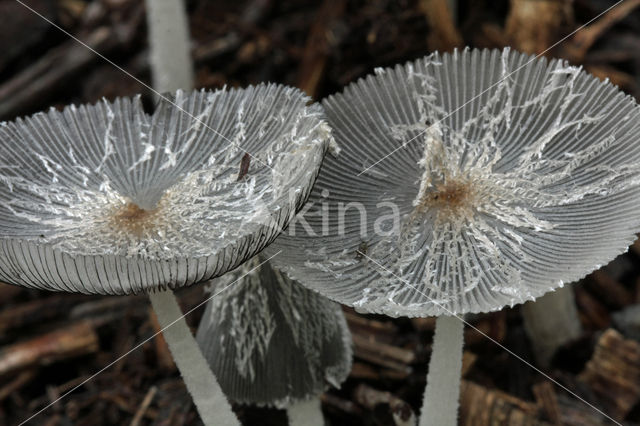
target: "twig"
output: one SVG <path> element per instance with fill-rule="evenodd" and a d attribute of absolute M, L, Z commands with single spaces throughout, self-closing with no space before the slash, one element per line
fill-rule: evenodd
<path fill-rule="evenodd" d="M 375 368 L 367 364 L 359 362 L 354 362 L 349 377 L 354 379 L 377 380 L 392 380 L 397 381 L 406 380 L 409 376 L 410 370 L 406 370 L 402 371 L 384 368 Z"/>
<path fill-rule="evenodd" d="M 152 386 L 147 393 L 144 398 L 141 404 L 131 422 L 129 426 L 138 426 L 143 417 L 150 405 L 157 392 L 157 387 Z"/>
<path fill-rule="evenodd" d="M 0 402 L 2 401 L 15 392 L 27 383 L 33 379 L 36 375 L 36 370 L 28 370 L 21 373 L 13 380 L 4 386 L 0 388 Z"/>
<path fill-rule="evenodd" d="M 352 336 L 354 345 L 356 350 L 361 352 L 365 351 L 377 354 L 382 357 L 390 359 L 405 364 L 413 364 L 416 360 L 416 355 L 414 351 L 379 342 L 372 338 L 368 338 L 353 332 Z"/>
<path fill-rule="evenodd" d="M 241 38 L 237 33 L 232 32 L 222 37 L 203 44 L 198 44 L 193 50 L 192 55 L 196 65 L 201 64 L 216 59 L 221 56 L 235 50 L 240 46 Z M 144 64 L 148 69 L 148 52 L 145 52 Z"/>
<path fill-rule="evenodd" d="M 587 52 L 602 35 L 604 33 L 615 24 L 630 14 L 636 7 L 640 6 L 640 0 L 627 0 L 622 2 L 602 16 L 602 17 L 592 24 L 578 32 L 561 47 L 564 49 L 563 56 L 567 57 L 573 62 L 582 63 Z"/>
<path fill-rule="evenodd" d="M 46 102 L 50 97 L 63 88 L 65 83 L 84 70 L 91 64 L 100 59 L 96 54 L 74 40 L 69 40 L 50 50 L 36 62 L 20 73 L 0 86 L 0 120 L 9 118 L 27 111 Z M 136 34 L 136 30 L 142 21 L 142 8 L 138 7 L 136 11 L 129 14 L 129 19 L 112 27 L 99 27 L 82 39 L 86 44 L 103 54 L 109 54 L 117 48 L 127 45 Z"/>
<path fill-rule="evenodd" d="M 102 315 L 106 313 L 120 312 L 122 317 L 124 311 L 136 306 L 142 311 L 146 313 L 146 297 L 142 295 L 130 295 L 126 297 L 109 296 L 98 298 L 92 296 L 90 300 L 84 303 L 76 304 L 70 312 L 69 316 L 73 319 L 90 318 Z"/>
<path fill-rule="evenodd" d="M 299 68 L 299 74 L 297 86 L 314 99 L 317 97 L 321 80 L 324 75 L 329 55 L 331 31 L 331 25 L 336 19 L 342 15 L 346 6 L 346 0 L 325 0 L 322 4 L 308 36 L 301 64 Z"/>
<path fill-rule="evenodd" d="M 46 365 L 60 360 L 95 352 L 99 349 L 98 337 L 93 328 L 86 321 L 39 336 L 30 340 L 5 347 L 0 350 L 0 377 L 9 373 L 38 365 Z"/>
<path fill-rule="evenodd" d="M 397 327 L 390 321 L 380 321 L 366 318 L 349 310 L 345 310 L 344 314 L 350 329 L 359 329 L 368 331 L 374 334 L 382 333 L 386 334 L 395 335 L 397 331 Z"/>
<path fill-rule="evenodd" d="M 455 48 L 461 48 L 465 45 L 462 37 L 455 25 L 452 13 L 446 0 L 420 0 L 419 7 L 426 17 L 431 29 L 429 33 L 428 43 L 430 50 L 451 51 Z"/>
<path fill-rule="evenodd" d="M 363 413 L 361 408 L 353 402 L 339 397 L 330 393 L 323 393 L 320 397 L 322 404 L 328 409 L 352 416 L 360 418 Z"/>
<path fill-rule="evenodd" d="M 45 323 L 56 318 L 65 316 L 74 305 L 81 301 L 87 300 L 90 296 L 78 295 L 55 295 L 46 298 L 38 299 L 12 307 L 8 308 L 0 312 L 0 334 L 4 334 L 13 329 L 32 325 Z"/>
<path fill-rule="evenodd" d="M 4 100 L 0 104 L 0 119 L 6 119 L 26 111 L 34 105 L 39 105 L 55 91 L 59 89 L 63 83 L 78 73 L 91 63 L 98 60 L 95 54 L 73 40 L 69 40 L 56 48 L 52 49 L 35 63 L 25 70 L 0 86 L 0 99 Z M 90 34 L 87 38 L 87 44 L 100 51 L 108 53 L 115 45 L 116 36 L 109 28 L 101 27 Z"/>

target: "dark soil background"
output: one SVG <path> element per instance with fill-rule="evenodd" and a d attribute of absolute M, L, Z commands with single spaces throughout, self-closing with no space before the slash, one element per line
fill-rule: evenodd
<path fill-rule="evenodd" d="M 552 1 L 548 0 L 460 0 L 454 20 L 442 0 L 306 1 L 244 0 L 226 1 L 190 0 L 188 4 L 198 87 L 244 86 L 268 80 L 300 87 L 319 100 L 379 67 L 389 66 L 429 54 L 464 46 L 498 48 L 509 45 L 526 52 L 565 58 L 638 98 L 640 90 L 640 1 L 626 0 L 578 32 L 571 33 L 615 3 L 603 0 Z M 152 109 L 151 95 L 140 83 L 60 31 L 67 31 L 143 82 L 150 82 L 144 4 L 136 0 L 23 0 L 43 16 L 39 17 L 15 0 L 0 0 L 0 120 L 9 120 L 47 108 L 142 93 Z M 144 296 L 102 297 L 47 293 L 0 284 L 0 425 L 18 424 L 155 333 L 159 328 Z M 636 243 L 629 252 L 573 286 L 584 334 L 558 350 L 550 366 L 542 368 L 549 376 L 626 426 L 640 423 L 640 314 L 623 316 L 640 305 L 640 244 Z M 354 338 L 355 356 L 353 371 L 341 390 L 332 390 L 323 396 L 323 409 L 330 425 L 394 425 L 393 413 L 408 416 L 419 411 L 434 323 L 431 319 L 412 320 L 360 315 L 345 309 Z M 151 340 L 30 421 L 33 425 L 194 425 L 201 424 L 162 338 Z M 470 328 L 465 333 L 466 340 L 460 416 L 460 425 L 611 425 L 600 414 Z M 523 328 L 519 307 L 468 319 L 476 327 L 534 365 L 534 350 Z M 285 414 L 276 410 L 235 407 L 245 425 L 285 425 Z M 185 311 L 203 299 L 202 285 L 178 292 Z M 186 318 L 195 329 L 201 314 L 201 308 Z"/>

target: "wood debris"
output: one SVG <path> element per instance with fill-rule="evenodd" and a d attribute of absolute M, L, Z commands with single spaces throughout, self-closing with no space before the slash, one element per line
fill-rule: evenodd
<path fill-rule="evenodd" d="M 139 426 L 142 419 L 147 411 L 157 392 L 157 387 L 152 386 L 147 393 L 144 398 L 134 416 L 129 426 Z"/>
<path fill-rule="evenodd" d="M 461 407 L 459 424 L 465 426 L 488 426 L 498 424 L 514 426 L 546 426 L 551 424 L 538 419 L 539 408 L 536 404 L 523 401 L 503 392 L 489 389 L 477 384 L 463 380 L 461 384 Z"/>
<path fill-rule="evenodd" d="M 562 426 L 562 418 L 560 409 L 555 391 L 554 386 L 550 381 L 543 381 L 533 386 L 532 390 L 536 400 L 540 408 L 553 425 Z"/>
<path fill-rule="evenodd" d="M 565 30 L 573 21 L 573 10 L 571 1 L 543 0 L 510 0 L 510 11 L 505 24 L 505 35 L 509 43 L 520 51 L 532 54 L 544 54 L 549 57 L 552 52 L 548 49 L 563 37 Z"/>
<path fill-rule="evenodd" d="M 562 56 L 566 57 L 572 61 L 579 63 L 584 61 L 588 51 L 595 43 L 599 39 L 603 37 L 604 33 L 617 23 L 626 17 L 636 8 L 640 5 L 640 0 L 628 0 L 621 2 L 604 14 L 601 18 L 594 22 L 589 24 L 586 28 L 580 30 L 566 43 L 562 47 Z"/>
<path fill-rule="evenodd" d="M 610 305 L 615 308 L 621 308 L 634 302 L 631 294 L 623 285 L 601 270 L 594 271 L 585 282 L 593 293 L 594 293 L 605 303 Z"/>
<path fill-rule="evenodd" d="M 456 48 L 460 49 L 464 47 L 464 42 L 460 33 L 455 23 L 454 14 L 450 9 L 447 0 L 420 0 L 419 3 L 420 10 L 424 13 L 431 29 L 427 40 L 430 50 L 447 51 L 452 51 Z"/>
<path fill-rule="evenodd" d="M 299 69 L 297 84 L 299 88 L 313 98 L 317 98 L 322 79 L 325 73 L 330 50 L 337 41 L 332 27 L 345 11 L 346 4 L 346 0 L 324 0 L 320 8 L 309 33 Z"/>
<path fill-rule="evenodd" d="M 363 384 L 357 386 L 354 392 L 354 398 L 356 402 L 372 411 L 381 404 L 387 406 L 390 416 L 393 420 L 396 426 L 413 426 L 416 421 L 416 416 L 409 404 L 389 392 L 380 391 Z"/>
<path fill-rule="evenodd" d="M 616 330 L 608 329 L 602 335 L 598 341 L 592 358 L 587 364 L 584 371 L 577 377 L 590 386 L 599 400 L 595 403 L 609 415 L 618 420 L 623 420 L 630 411 L 640 400 L 640 343 L 629 339 L 625 339 Z"/>
<path fill-rule="evenodd" d="M 80 322 L 58 330 L 18 343 L 0 348 L 0 377 L 31 367 L 50 364 L 60 360 L 93 353 L 98 350 L 98 337 L 92 326 L 86 322 Z"/>

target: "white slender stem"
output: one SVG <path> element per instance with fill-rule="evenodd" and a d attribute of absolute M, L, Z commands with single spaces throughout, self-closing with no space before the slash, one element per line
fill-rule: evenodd
<path fill-rule="evenodd" d="M 289 425 L 294 426 L 324 426 L 324 419 L 321 408 L 321 402 L 319 398 L 313 398 L 311 399 L 294 403 L 287 408 L 287 412 L 289 420 Z"/>
<path fill-rule="evenodd" d="M 154 311 L 163 330 L 163 334 L 179 370 L 196 406 L 204 425 L 229 426 L 239 426 L 239 423 L 201 351 L 184 318 L 173 292 L 169 290 L 149 295 Z"/>
<path fill-rule="evenodd" d="M 191 90 L 193 86 L 193 67 L 190 52 L 188 22 L 185 7 L 183 0 L 145 0 L 149 33 L 150 57 L 153 85 L 154 89 L 161 93 L 172 92 L 178 89 Z"/>
<path fill-rule="evenodd" d="M 453 426 L 457 425 L 460 389 L 464 324 L 461 319 L 451 316 L 441 316 L 437 318 L 432 350 L 427 379 L 427 386 L 425 392 L 419 426 Z"/>
<path fill-rule="evenodd" d="M 525 329 L 531 341 L 536 360 L 541 367 L 548 368 L 557 349 L 568 342 L 578 338 L 582 332 L 582 328 L 578 313 L 572 286 L 565 286 L 547 294 L 534 301 L 525 303 L 521 308 Z"/>

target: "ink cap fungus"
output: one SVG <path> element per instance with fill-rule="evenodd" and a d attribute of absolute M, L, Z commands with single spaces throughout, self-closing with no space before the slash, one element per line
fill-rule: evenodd
<path fill-rule="evenodd" d="M 429 56 L 371 74 L 322 102 L 341 152 L 336 158 L 327 155 L 307 205 L 314 210 L 328 204 L 326 220 L 320 214 L 309 214 L 292 224 L 265 252 L 283 251 L 272 262 L 291 278 L 334 300 L 367 312 L 399 316 L 434 316 L 494 311 L 530 300 L 580 278 L 627 250 L 640 226 L 640 106 L 608 81 L 603 82 L 562 60 L 539 59 L 508 49 L 500 50 L 468 49 Z"/>
<path fill-rule="evenodd" d="M 216 296 L 208 302 L 197 332 L 197 340 L 224 392 L 230 400 L 240 403 L 283 408 L 322 394 L 330 385 L 339 388 L 351 371 L 352 361 L 351 335 L 340 305 L 289 279 L 256 256 L 234 271 L 212 281 L 209 291 Z"/>
<path fill-rule="evenodd" d="M 162 100 L 151 115 L 144 112 L 140 96 L 63 108 L 0 124 L 0 279 L 20 286 L 81 293 L 126 294 L 177 288 L 219 276 L 243 263 L 271 242 L 306 200 L 332 135 L 319 105 L 309 105 L 309 98 L 296 89 L 273 84 L 262 84 L 244 89 L 177 91 L 170 102 Z"/>

